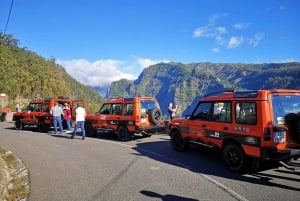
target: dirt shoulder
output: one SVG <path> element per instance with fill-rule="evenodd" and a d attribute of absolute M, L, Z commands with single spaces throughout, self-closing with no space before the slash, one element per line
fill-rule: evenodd
<path fill-rule="evenodd" d="M 30 192 L 30 188 L 29 184 L 30 182 L 29 173 L 22 161 L 13 153 L 7 149 L 3 147 L 0 147 L 0 200 L 5 200 L 9 201 L 18 200 L 26 201 L 28 199 Z"/>

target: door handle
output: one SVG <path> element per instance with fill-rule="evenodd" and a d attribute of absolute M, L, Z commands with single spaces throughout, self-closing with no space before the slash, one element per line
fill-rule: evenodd
<path fill-rule="evenodd" d="M 207 125 L 202 125 L 202 128 L 205 128 L 206 126 Z"/>
<path fill-rule="evenodd" d="M 228 127 L 224 127 L 223 130 L 228 130 Z"/>

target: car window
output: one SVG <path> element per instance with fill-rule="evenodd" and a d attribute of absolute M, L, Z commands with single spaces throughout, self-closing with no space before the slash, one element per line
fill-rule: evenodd
<path fill-rule="evenodd" d="M 122 113 L 122 104 L 112 104 L 112 114 L 119 115 L 123 114 Z"/>
<path fill-rule="evenodd" d="M 45 103 L 43 106 L 43 111 L 48 112 L 50 111 L 49 107 L 50 109 L 49 103 Z"/>
<path fill-rule="evenodd" d="M 237 102 L 235 108 L 235 110 L 236 122 L 242 124 L 248 124 L 255 125 L 257 122 L 257 116 L 256 103 L 254 102 Z"/>
<path fill-rule="evenodd" d="M 111 104 L 103 104 L 99 111 L 100 114 L 108 114 L 106 115 L 111 114 Z"/>
<path fill-rule="evenodd" d="M 32 103 L 28 106 L 27 111 L 34 112 L 42 111 L 42 104 L 40 103 Z"/>
<path fill-rule="evenodd" d="M 214 103 L 213 104 L 212 120 L 214 121 L 230 123 L 231 121 L 231 103 L 229 102 L 216 102 Z"/>
<path fill-rule="evenodd" d="M 192 114 L 190 118 L 190 119 L 201 120 L 209 120 L 210 118 L 210 114 L 211 104 L 213 103 L 200 103 L 195 109 Z"/>
<path fill-rule="evenodd" d="M 298 113 L 299 113 L 300 109 L 300 96 L 298 95 L 276 95 L 272 96 L 272 105 L 275 124 L 280 125 L 288 123 L 288 121 Z"/>
<path fill-rule="evenodd" d="M 141 110 L 146 112 L 147 113 L 151 110 L 155 109 L 156 108 L 156 104 L 154 100 L 141 100 L 141 108 L 142 106 Z"/>
<path fill-rule="evenodd" d="M 125 104 L 124 107 L 124 114 L 127 115 L 132 115 L 133 113 L 133 104 L 131 103 L 127 104 Z"/>

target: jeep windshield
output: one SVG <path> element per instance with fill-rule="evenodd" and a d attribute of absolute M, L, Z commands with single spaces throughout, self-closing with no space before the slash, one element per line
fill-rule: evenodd
<path fill-rule="evenodd" d="M 276 125 L 280 125 L 287 124 L 289 121 L 290 120 L 298 114 L 300 114 L 300 95 L 273 95 L 272 97 L 272 101 L 274 120 Z"/>
<path fill-rule="evenodd" d="M 42 104 L 40 103 L 30 103 L 27 107 L 27 111 L 34 112 L 38 111 L 42 111 Z"/>

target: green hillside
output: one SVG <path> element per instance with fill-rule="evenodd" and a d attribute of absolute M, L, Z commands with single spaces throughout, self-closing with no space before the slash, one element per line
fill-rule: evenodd
<path fill-rule="evenodd" d="M 98 110 L 104 99 L 98 92 L 89 88 L 78 82 L 69 75 L 62 66 L 56 64 L 54 59 L 47 60 L 33 52 L 20 47 L 19 46 L 19 41 L 11 36 L 13 35 L 3 35 L 0 31 L 0 78 L 1 82 L 0 87 L 0 93 L 4 93 L 8 95 L 10 108 L 15 108 L 17 104 L 26 106 L 31 99 L 39 98 L 65 96 L 76 99 L 86 99 L 89 104 L 89 112 L 94 112 Z"/>

